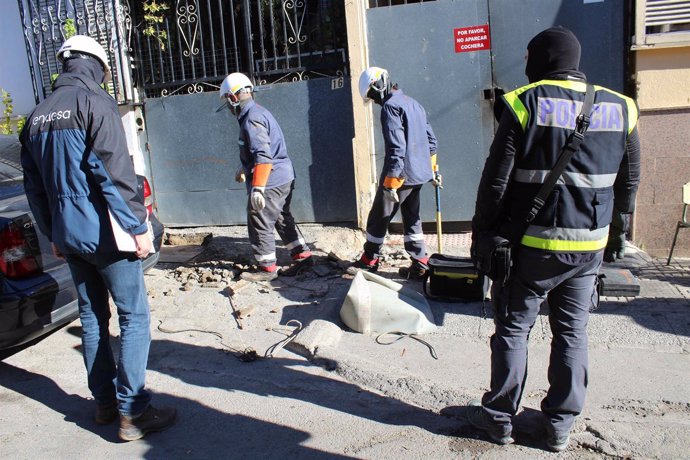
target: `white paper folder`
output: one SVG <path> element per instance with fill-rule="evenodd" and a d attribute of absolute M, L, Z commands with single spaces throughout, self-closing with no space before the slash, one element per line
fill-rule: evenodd
<path fill-rule="evenodd" d="M 130 233 L 123 229 L 110 210 L 108 210 L 109 217 L 115 240 L 118 250 L 122 252 L 136 252 L 136 242 L 134 236 Z M 148 231 L 148 235 L 151 240 L 151 253 L 155 253 L 155 248 L 153 244 L 153 233 L 150 221 L 147 218 Z"/>

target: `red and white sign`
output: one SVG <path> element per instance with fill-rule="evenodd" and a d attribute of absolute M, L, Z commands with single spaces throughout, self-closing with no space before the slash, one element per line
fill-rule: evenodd
<path fill-rule="evenodd" d="M 490 41 L 489 24 L 481 25 L 454 29 L 455 53 L 485 50 L 490 49 Z"/>

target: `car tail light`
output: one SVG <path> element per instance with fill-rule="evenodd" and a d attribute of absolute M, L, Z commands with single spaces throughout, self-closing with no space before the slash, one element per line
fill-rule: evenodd
<path fill-rule="evenodd" d="M 148 211 L 149 215 L 153 213 L 153 196 L 151 188 L 148 181 L 145 177 L 143 181 L 144 199 L 144 203 Z"/>
<path fill-rule="evenodd" d="M 19 278 L 34 274 L 41 270 L 40 252 L 37 247 L 38 243 L 37 237 L 30 216 L 25 215 L 11 221 L 4 227 L 0 231 L 0 270 L 7 278 Z"/>

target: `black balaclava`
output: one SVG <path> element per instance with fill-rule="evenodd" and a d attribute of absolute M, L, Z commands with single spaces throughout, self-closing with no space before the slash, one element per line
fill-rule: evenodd
<path fill-rule="evenodd" d="M 581 50 L 580 44 L 576 36 L 569 30 L 561 26 L 557 26 L 543 31 L 536 35 L 527 45 L 528 55 L 525 73 L 531 83 L 559 74 L 578 73 Z"/>
<path fill-rule="evenodd" d="M 63 72 L 68 73 L 73 73 L 86 75 L 92 79 L 98 84 L 102 84 L 105 76 L 105 71 L 100 61 L 95 58 L 85 54 L 80 54 L 78 55 L 74 54 L 63 62 Z"/>

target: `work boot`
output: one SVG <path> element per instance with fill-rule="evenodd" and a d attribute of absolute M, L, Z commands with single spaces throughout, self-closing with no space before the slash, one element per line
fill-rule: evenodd
<path fill-rule="evenodd" d="M 547 448 L 553 452 L 562 452 L 566 450 L 569 444 L 570 438 L 569 434 L 559 437 L 553 436 L 549 436 L 546 441 Z"/>
<path fill-rule="evenodd" d="M 472 405 L 467 408 L 466 419 L 473 427 L 486 433 L 492 441 L 500 445 L 512 444 L 514 441 L 510 433 L 506 433 L 502 427 L 491 420 L 488 414 L 481 405 Z"/>
<path fill-rule="evenodd" d="M 162 431 L 168 428 L 174 424 L 176 416 L 176 409 L 170 408 L 155 409 L 153 406 L 149 405 L 143 413 L 137 416 L 129 416 L 121 415 L 120 419 L 119 438 L 124 441 L 131 441 L 143 438 L 147 433 L 152 432 Z"/>
<path fill-rule="evenodd" d="M 315 265 L 315 263 L 312 255 L 308 252 L 308 256 L 295 259 L 294 263 L 289 267 L 285 269 L 281 269 L 279 273 L 282 276 L 292 277 L 297 275 L 307 270 Z"/>
<path fill-rule="evenodd" d="M 424 280 L 428 273 L 429 268 L 426 262 L 429 262 L 427 257 L 424 262 L 416 259 L 412 259 L 412 264 L 408 267 L 403 267 L 399 269 L 399 275 L 405 279 L 414 280 Z"/>
<path fill-rule="evenodd" d="M 96 424 L 103 425 L 107 425 L 115 421 L 119 414 L 117 402 L 113 402 L 105 405 L 97 405 L 94 419 Z"/>
<path fill-rule="evenodd" d="M 240 275 L 240 278 L 247 281 L 254 282 L 270 281 L 275 280 L 278 276 L 278 270 L 275 264 L 269 267 L 259 267 L 255 270 L 242 272 Z"/>
<path fill-rule="evenodd" d="M 375 274 L 378 270 L 380 262 L 378 258 L 374 259 L 370 259 L 366 254 L 362 254 L 361 258 L 355 262 L 350 266 L 346 269 L 346 273 L 350 275 L 356 275 L 359 271 L 364 270 Z"/>

